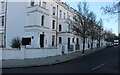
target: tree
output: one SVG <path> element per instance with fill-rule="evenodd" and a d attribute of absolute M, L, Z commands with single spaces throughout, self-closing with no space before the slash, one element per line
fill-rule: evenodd
<path fill-rule="evenodd" d="M 102 43 L 100 41 L 103 36 L 103 22 L 101 18 L 100 18 L 98 22 L 98 47 L 100 47 L 100 43 Z"/>
<path fill-rule="evenodd" d="M 115 15 L 118 14 L 118 27 L 120 27 L 120 1 L 116 2 L 117 3 L 114 2 L 112 6 L 101 7 L 101 8 L 105 14 Z M 112 35 L 114 34 L 110 34 L 108 31 L 107 36 L 109 34 L 110 37 L 106 37 L 108 38 L 105 40 L 110 41 L 111 41 L 113 36 Z M 117 34 L 120 35 L 120 32 Z M 118 35 L 118 37 L 119 37 L 119 36 Z"/>
<path fill-rule="evenodd" d="M 87 33 L 89 28 L 88 25 L 89 13 L 88 4 L 85 2 L 79 2 L 78 7 L 78 15 L 77 13 L 78 19 L 78 25 L 77 25 L 79 28 L 79 32 L 77 29 L 76 32 L 81 34 L 81 36 L 83 39 L 83 49 L 82 53 L 84 53 L 85 47 L 85 42 L 87 37 Z"/>
<path fill-rule="evenodd" d="M 14 37 L 11 41 L 10 43 L 12 48 L 21 48 L 21 39 L 18 37 Z"/>
<path fill-rule="evenodd" d="M 113 42 L 113 40 L 117 40 L 118 38 L 116 35 L 109 30 L 107 32 L 106 30 L 105 36 L 106 34 L 106 39 L 105 40 L 109 42 Z"/>
<path fill-rule="evenodd" d="M 112 3 L 114 4 L 111 6 L 101 7 L 101 8 L 105 14 L 113 14 L 120 13 L 120 1 L 116 3 Z"/>
<path fill-rule="evenodd" d="M 96 14 L 95 16 L 94 12 L 90 12 L 89 15 L 89 22 L 88 20 L 89 24 L 88 22 L 89 26 L 89 36 L 91 36 L 92 43 L 91 44 L 91 50 L 93 47 L 93 42 L 96 37 L 95 33 L 96 34 L 95 28 L 96 22 Z"/>
<path fill-rule="evenodd" d="M 79 2 L 78 7 L 78 11 L 74 13 L 76 14 L 73 16 L 73 21 L 68 22 L 69 25 L 73 27 L 71 27 L 72 29 L 72 30 L 83 38 L 83 49 L 82 53 L 84 53 L 85 47 L 85 42 L 87 37 L 89 37 L 92 32 L 94 32 L 94 28 L 93 23 L 95 22 L 95 18 L 96 19 L 94 14 L 92 13 L 94 12 L 89 13 L 88 6 L 86 2 Z M 93 33 L 92 37 L 93 36 L 92 38 L 94 38 L 94 33 Z M 90 19 L 92 22 L 90 26 Z M 92 30 L 90 29 L 93 29 L 91 33 L 88 33 Z"/>

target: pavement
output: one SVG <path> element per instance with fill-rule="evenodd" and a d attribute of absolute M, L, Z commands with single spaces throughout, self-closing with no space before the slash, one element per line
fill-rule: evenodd
<path fill-rule="evenodd" d="M 70 60 L 80 57 L 90 54 L 102 49 L 102 48 L 106 48 L 104 47 L 102 47 L 98 49 L 97 48 L 85 50 L 85 52 L 86 53 L 82 54 L 82 51 L 78 51 L 67 54 L 62 55 L 54 56 L 43 58 L 29 59 L 23 59 L 9 60 L 3 60 L 2 63 L 2 68 L 18 68 L 27 67 L 40 66 L 44 66 L 58 64 L 70 61 Z"/>

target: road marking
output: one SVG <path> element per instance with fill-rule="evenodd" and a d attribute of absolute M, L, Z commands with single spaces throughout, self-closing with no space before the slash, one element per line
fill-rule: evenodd
<path fill-rule="evenodd" d="M 94 70 L 95 70 L 105 65 L 107 63 L 103 63 L 105 64 L 102 64 L 91 69 Z"/>

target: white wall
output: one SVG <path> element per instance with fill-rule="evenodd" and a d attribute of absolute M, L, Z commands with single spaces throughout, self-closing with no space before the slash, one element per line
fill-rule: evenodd
<path fill-rule="evenodd" d="M 24 33 L 24 27 L 26 23 L 26 3 L 24 2 L 8 2 L 7 13 L 7 22 L 6 31 L 7 29 L 6 33 L 7 37 L 6 35 L 6 40 L 7 48 L 10 48 L 10 43 L 11 39 L 18 36 L 18 37 L 22 37 L 22 36 Z"/>
<path fill-rule="evenodd" d="M 2 58 L 3 60 L 14 59 L 26 59 L 37 58 L 46 57 L 59 55 L 63 54 L 61 53 L 62 51 L 61 52 L 62 48 L 60 47 L 58 48 L 51 48 L 37 49 L 24 49 L 20 50 L 16 49 L 7 49 L 2 51 Z"/>
<path fill-rule="evenodd" d="M 10 50 L 6 49 L 8 50 L 3 50 L 2 53 L 2 59 L 21 59 L 22 58 L 21 54 L 22 54 L 21 50 L 11 49 L 12 50 L 8 49 Z"/>
<path fill-rule="evenodd" d="M 22 48 L 21 50 L 17 49 L 9 49 L 1 50 L 0 53 L 2 53 L 2 58 L 3 60 L 14 59 L 25 59 L 38 58 L 42 58 L 51 56 L 62 55 L 62 51 L 63 49 L 65 54 L 66 54 L 70 53 L 68 52 L 68 48 L 67 44 L 62 44 L 64 45 L 58 45 L 58 48 L 41 48 L 31 49 L 33 48 L 26 49 Z M 80 44 L 80 51 L 84 50 L 83 49 L 83 44 Z M 88 44 L 85 44 L 85 50 L 89 49 L 88 48 L 88 46 L 87 48 Z M 95 43 L 93 48 L 96 48 L 96 44 Z M 75 49 L 73 52 L 76 51 Z"/>

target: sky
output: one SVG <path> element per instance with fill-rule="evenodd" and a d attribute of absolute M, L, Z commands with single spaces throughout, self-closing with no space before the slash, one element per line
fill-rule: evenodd
<path fill-rule="evenodd" d="M 95 0 L 97 1 L 93 0 L 87 0 L 89 1 L 86 0 L 86 2 L 87 2 L 89 6 L 89 10 L 94 12 L 96 14 L 97 22 L 101 17 L 103 21 L 103 26 L 105 30 L 110 30 L 117 35 L 118 35 L 118 15 L 107 15 L 106 13 L 106 15 L 102 13 L 101 7 L 103 6 L 103 7 L 107 6 L 111 6 L 112 5 L 114 1 L 117 1 L 115 0 L 109 0 L 109 3 L 108 0 L 105 1 L 105 0 L 104 1 L 100 0 Z M 78 0 L 62 0 L 60 1 L 67 2 L 67 4 L 68 4 L 72 7 L 76 9 L 77 9 Z"/>

